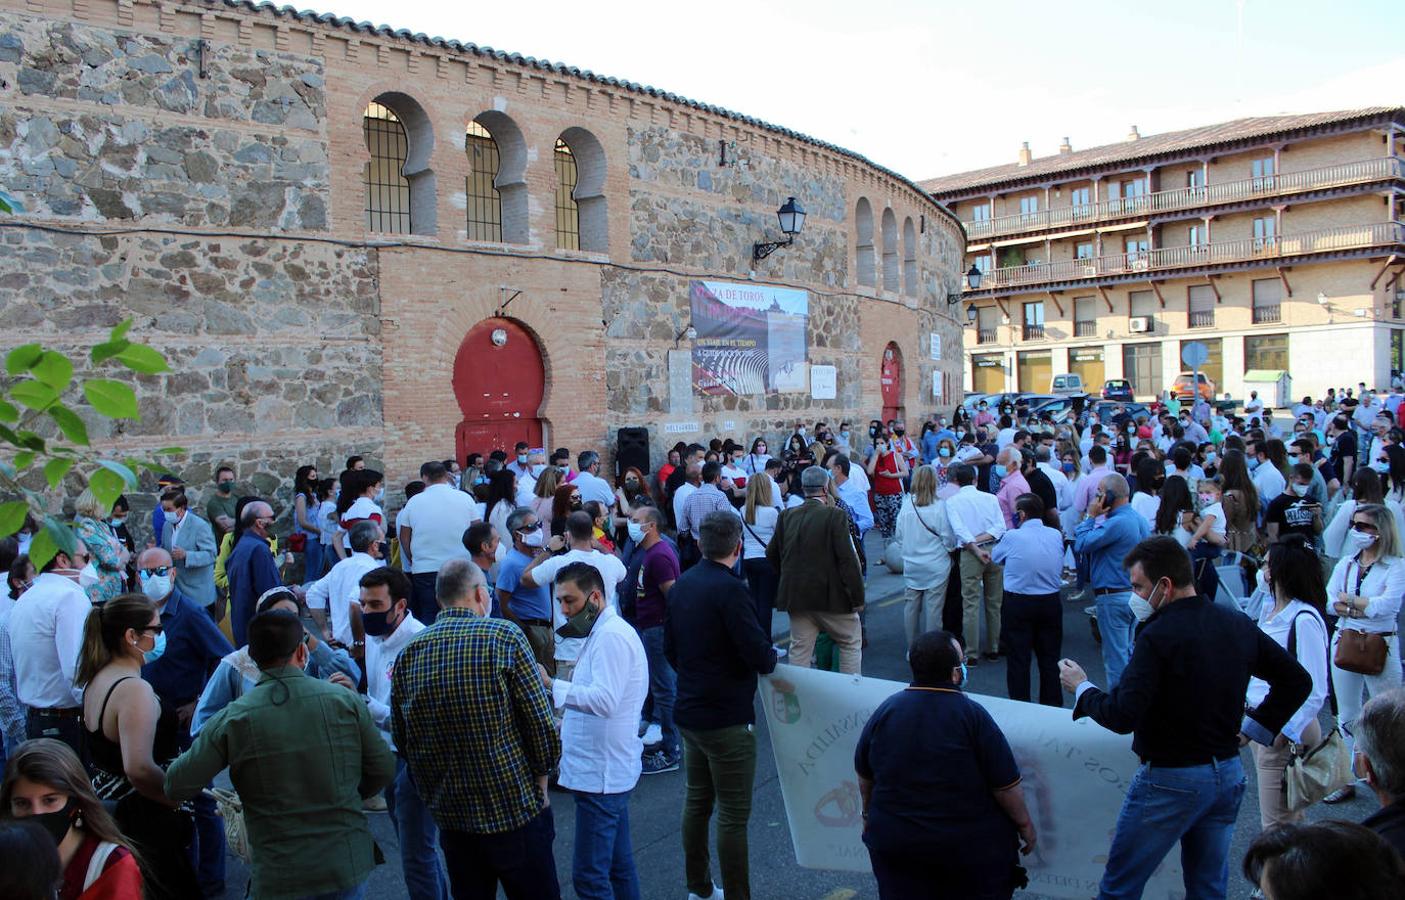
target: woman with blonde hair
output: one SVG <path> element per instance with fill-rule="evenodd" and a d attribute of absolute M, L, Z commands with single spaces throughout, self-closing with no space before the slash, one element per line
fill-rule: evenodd
<path fill-rule="evenodd" d="M 1359 504 L 1354 511 L 1343 557 L 1336 563 L 1326 589 L 1328 609 L 1340 618 L 1332 641 L 1333 661 L 1331 676 L 1341 724 L 1349 747 L 1355 746 L 1351 729 L 1363 705 L 1363 692 L 1372 696 L 1402 686 L 1402 675 L 1397 620 L 1405 588 L 1405 563 L 1393 513 L 1382 504 Z M 1355 796 L 1355 786 L 1349 785 L 1323 798 L 1327 803 L 1337 803 Z"/>
<path fill-rule="evenodd" d="M 534 496 L 531 507 L 538 517 L 539 521 L 548 522 L 552 519 L 555 494 L 561 483 L 562 476 L 560 470 L 553 466 L 548 466 L 537 479 L 533 492 Z"/>
<path fill-rule="evenodd" d="M 81 763 L 74 751 L 61 741 L 41 738 L 25 742 L 8 761 L 0 789 L 0 817 L 38 822 L 56 841 L 62 873 L 62 883 L 56 900 L 143 900 L 143 887 L 139 861 L 130 842 L 94 792 Z"/>
<path fill-rule="evenodd" d="M 747 485 L 745 502 L 742 511 L 743 533 L 743 569 L 756 609 L 758 620 L 767 639 L 771 637 L 774 598 L 778 584 L 778 576 L 766 555 L 767 547 L 773 536 L 780 512 L 771 479 L 763 475 L 750 478 Z"/>
<path fill-rule="evenodd" d="M 155 605 L 143 595 L 123 594 L 93 609 L 87 618 L 75 682 L 84 691 L 82 713 L 86 750 L 93 766 L 93 789 L 102 800 L 116 804 L 114 818 L 142 854 L 152 876 L 147 885 L 147 897 L 187 898 L 200 896 L 200 890 L 188 853 L 191 818 L 168 799 L 164 791 L 165 766 L 178 755 L 181 728 L 176 708 L 164 706 L 141 675 L 142 666 L 160 657 L 165 648 L 165 634 Z"/>
<path fill-rule="evenodd" d="M 920 634 L 942 628 L 942 615 L 947 586 L 952 567 L 950 552 L 957 547 L 957 540 L 950 524 L 944 502 L 937 498 L 938 477 L 933 465 L 922 465 L 917 468 L 912 477 L 911 493 L 905 497 L 897 518 L 896 536 L 902 552 L 904 585 L 904 619 L 907 644 L 909 649 Z"/>
<path fill-rule="evenodd" d="M 97 574 L 96 581 L 88 580 L 82 584 L 91 602 L 102 603 L 122 593 L 126 588 L 125 571 L 130 555 L 108 523 L 112 513 L 112 507 L 104 508 L 90 489 L 84 489 L 75 502 L 74 532 L 89 550 L 92 564 Z"/>

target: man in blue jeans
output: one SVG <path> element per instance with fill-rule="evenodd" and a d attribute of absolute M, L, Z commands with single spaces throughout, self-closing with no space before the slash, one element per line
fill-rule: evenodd
<path fill-rule="evenodd" d="M 1136 620 L 1129 605 L 1131 585 L 1123 565 L 1124 558 L 1149 532 L 1147 521 L 1129 505 L 1129 485 L 1121 474 L 1111 474 L 1103 477 L 1086 511 L 1086 518 L 1075 529 L 1074 550 L 1087 566 L 1096 603 L 1098 629 L 1101 637 L 1101 650 L 1109 689 L 1117 688 L 1129 659 Z"/>
<path fill-rule="evenodd" d="M 572 562 L 560 568 L 555 575 L 555 595 L 567 623 L 558 630 L 563 636 L 586 639 L 570 680 L 553 679 L 539 666 L 542 680 L 556 708 L 564 710 L 561 729 L 562 752 L 558 782 L 576 795 L 576 822 L 572 883 L 580 900 L 637 900 L 640 896 L 629 825 L 629 799 L 641 773 L 642 742 L 638 734 L 638 716 L 648 690 L 648 667 L 639 634 L 605 601 L 605 587 L 599 571 L 587 562 Z"/>
<path fill-rule="evenodd" d="M 1239 753 L 1249 740 L 1271 747 L 1286 722 L 1307 698 L 1312 686 L 1308 673 L 1252 620 L 1197 593 L 1190 556 L 1173 537 L 1155 536 L 1138 543 L 1124 559 L 1132 585 L 1134 617 L 1141 621 L 1136 646 L 1118 687 L 1105 692 L 1091 684 L 1080 665 L 1066 658 L 1060 664 L 1062 685 L 1076 696 L 1074 719 L 1087 716 L 1115 733 L 1133 733 L 1132 750 L 1143 761 L 1128 787 L 1100 887 L 1099 899 L 1140 898 L 1146 883 L 1163 859 L 1180 842 L 1186 900 L 1221 898 L 1226 895 L 1230 844 L 1246 783 Z M 1270 687 L 1262 703 L 1245 713 L 1244 700 L 1250 677 L 1262 678 Z"/>
<path fill-rule="evenodd" d="M 646 748 L 642 773 L 647 775 L 678 771 L 682 745 L 674 719 L 676 691 L 676 675 L 664 654 L 664 623 L 668 595 L 680 574 L 679 562 L 673 548 L 661 537 L 662 513 L 656 507 L 639 507 L 632 513 L 629 529 L 630 538 L 640 547 L 644 554 L 638 571 L 634 621 L 647 656 L 650 695 L 653 702 L 653 715 L 660 727 L 661 743 L 654 749 Z"/>

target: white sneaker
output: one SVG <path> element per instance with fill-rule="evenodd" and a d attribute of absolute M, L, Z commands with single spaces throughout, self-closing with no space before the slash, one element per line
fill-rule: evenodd
<path fill-rule="evenodd" d="M 690 892 L 688 896 L 689 900 L 724 900 L 723 892 L 721 888 L 714 885 L 712 893 L 706 896 L 701 896 Z"/>
<path fill-rule="evenodd" d="M 650 723 L 644 733 L 642 741 L 645 746 L 651 746 L 662 742 L 662 734 L 660 725 L 656 723 Z"/>

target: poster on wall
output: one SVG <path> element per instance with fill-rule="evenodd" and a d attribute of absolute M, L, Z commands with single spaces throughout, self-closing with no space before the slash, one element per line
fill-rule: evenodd
<path fill-rule="evenodd" d="M 830 365 L 814 365 L 810 367 L 811 379 L 811 399 L 831 400 L 837 398 L 837 367 Z"/>
<path fill-rule="evenodd" d="M 930 358 L 937 361 L 941 360 L 941 335 L 934 333 L 930 335 Z"/>
<path fill-rule="evenodd" d="M 693 387 L 701 393 L 718 396 L 737 396 L 807 391 L 809 387 L 807 359 L 808 291 L 751 284 L 699 281 L 690 283 L 691 320 L 696 333 L 692 353 Z"/>

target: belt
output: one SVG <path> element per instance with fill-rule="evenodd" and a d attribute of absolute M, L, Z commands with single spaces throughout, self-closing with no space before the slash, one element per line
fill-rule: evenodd
<path fill-rule="evenodd" d="M 519 619 L 520 622 L 525 625 L 543 627 L 548 627 L 552 625 L 551 620 L 541 619 Z"/>
<path fill-rule="evenodd" d="M 1173 769 L 1178 768 L 1191 768 L 1203 766 L 1210 766 L 1220 762 L 1226 762 L 1238 758 L 1238 753 L 1221 756 L 1213 756 L 1197 762 L 1188 762 L 1180 761 L 1161 763 L 1145 757 L 1141 758 L 1141 762 L 1149 767 Z"/>
<path fill-rule="evenodd" d="M 58 718 L 65 719 L 70 718 L 77 719 L 81 718 L 82 711 L 81 707 L 67 707 L 63 708 L 30 708 L 30 711 L 37 716 L 45 718 Z"/>
<path fill-rule="evenodd" d="M 1008 590 L 1003 590 L 1003 596 L 1007 598 L 1012 598 L 1036 601 L 1054 601 L 1059 600 L 1061 596 L 1058 591 L 1037 594 L 1016 592 Z"/>
<path fill-rule="evenodd" d="M 1100 596 L 1110 594 L 1117 594 L 1130 592 L 1131 588 L 1094 588 L 1094 596 Z"/>

